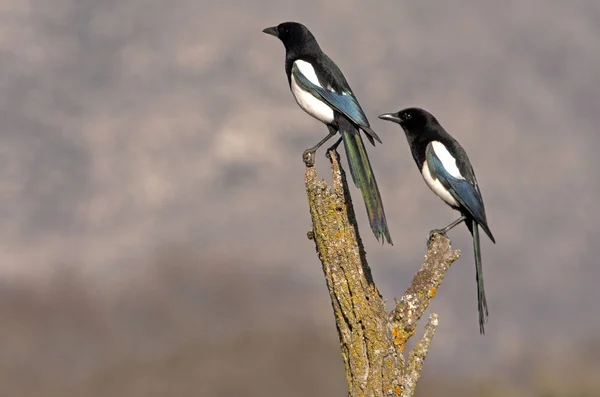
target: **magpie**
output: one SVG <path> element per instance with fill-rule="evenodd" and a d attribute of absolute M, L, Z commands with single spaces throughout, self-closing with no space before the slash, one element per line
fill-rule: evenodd
<path fill-rule="evenodd" d="M 472 236 L 473 240 L 476 271 L 480 333 L 485 334 L 484 326 L 487 321 L 488 311 L 483 279 L 480 243 L 479 225 L 494 244 L 495 239 L 488 225 L 483 201 L 473 168 L 464 149 L 440 124 L 434 116 L 425 110 L 418 108 L 408 108 L 397 112 L 382 114 L 378 118 L 400 124 L 404 131 L 414 159 L 421 172 L 423 178 L 430 189 L 448 205 L 461 213 L 461 217 L 442 229 L 435 229 L 430 232 L 430 237 L 435 233 L 445 234 L 457 225 L 464 221 Z"/>
<path fill-rule="evenodd" d="M 381 140 L 371 128 L 366 116 L 340 69 L 321 49 L 314 36 L 304 25 L 294 22 L 285 22 L 276 26 L 265 28 L 262 32 L 279 38 L 286 48 L 285 69 L 290 89 L 298 105 L 307 113 L 326 125 L 330 133 L 313 147 L 304 151 L 303 156 L 305 163 L 309 166 L 314 165 L 314 155 L 317 149 L 340 131 L 341 137 L 331 148 L 336 147 L 343 141 L 352 177 L 355 184 L 361 191 L 366 206 L 371 228 L 378 241 L 385 238 L 389 244 L 393 244 L 388 227 L 380 194 L 360 131 L 364 131 L 366 138 L 375 146 L 375 139 L 381 144 Z"/>

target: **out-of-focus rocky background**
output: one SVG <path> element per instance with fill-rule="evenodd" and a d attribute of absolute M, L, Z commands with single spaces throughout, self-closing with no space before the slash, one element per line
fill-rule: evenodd
<path fill-rule="evenodd" d="M 588 0 L 473 1 L 304 1 L 80 0 L 1 0 L 0 11 L 0 396 L 268 396 L 345 395 L 344 373 L 328 298 L 313 244 L 304 237 L 310 225 L 303 184 L 302 151 L 326 134 L 325 128 L 299 110 L 288 89 L 283 67 L 283 45 L 260 30 L 288 19 L 304 22 L 345 73 L 385 145 L 368 148 L 382 194 L 395 246 L 380 246 L 370 232 L 362 204 L 355 205 L 375 280 L 389 301 L 403 292 L 422 260 L 428 231 L 452 221 L 456 215 L 429 192 L 419 176 L 400 128 L 377 119 L 377 114 L 417 105 L 432 111 L 468 151 L 477 173 L 497 245 L 484 241 L 483 254 L 491 318 L 485 338 L 478 335 L 474 271 L 470 237 L 464 226 L 450 233 L 455 247 L 463 250 L 432 306 L 442 320 L 424 370 L 421 396 L 591 396 L 600 395 L 600 342 L 598 232 L 600 90 L 600 2 Z M 323 151 L 316 160 L 323 177 L 329 173 Z"/>

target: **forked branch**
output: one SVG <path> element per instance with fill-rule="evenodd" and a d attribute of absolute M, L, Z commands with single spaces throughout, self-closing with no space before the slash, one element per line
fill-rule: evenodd
<path fill-rule="evenodd" d="M 444 235 L 435 234 L 430 242 L 423 265 L 414 277 L 410 286 L 391 313 L 386 312 L 385 302 L 374 283 L 359 233 L 345 174 L 340 165 L 338 153 L 330 150 L 333 187 L 318 178 L 315 167 L 306 167 L 305 181 L 313 228 L 308 234 L 315 242 L 317 253 L 321 261 L 334 312 L 349 389 L 349 396 L 412 396 L 438 322 L 437 315 L 431 314 L 423 337 L 405 359 L 404 348 L 409 338 L 415 333 L 417 323 L 433 298 L 451 264 L 458 259 L 460 252 L 451 248 L 449 239 Z"/>

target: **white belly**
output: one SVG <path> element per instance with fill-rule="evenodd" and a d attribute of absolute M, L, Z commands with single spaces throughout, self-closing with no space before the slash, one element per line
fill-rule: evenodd
<path fill-rule="evenodd" d="M 291 79 L 291 89 L 295 99 L 299 106 L 308 114 L 326 124 L 332 123 L 334 120 L 334 112 L 329 106 L 309 93 L 301 89 L 296 82 L 295 78 L 292 74 Z"/>
<path fill-rule="evenodd" d="M 442 184 L 438 179 L 434 179 L 431 174 L 428 167 L 427 162 L 425 162 L 423 166 L 422 173 L 423 178 L 430 189 L 439 197 L 450 206 L 457 208 L 459 207 L 459 204 L 451 194 Z"/>

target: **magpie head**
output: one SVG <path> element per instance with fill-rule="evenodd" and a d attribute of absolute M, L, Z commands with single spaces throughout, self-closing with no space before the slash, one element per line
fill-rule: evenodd
<path fill-rule="evenodd" d="M 389 121 L 399 124 L 406 130 L 411 130 L 421 128 L 430 122 L 434 118 L 431 114 L 423 109 L 419 108 L 407 108 L 394 113 L 386 113 L 377 117 L 381 119 Z"/>
<path fill-rule="evenodd" d="M 317 43 L 311 32 L 302 24 L 295 22 L 285 22 L 275 26 L 266 28 L 262 31 L 267 34 L 272 35 L 280 39 L 283 43 L 287 50 L 296 46 L 300 46 L 314 42 Z"/>

